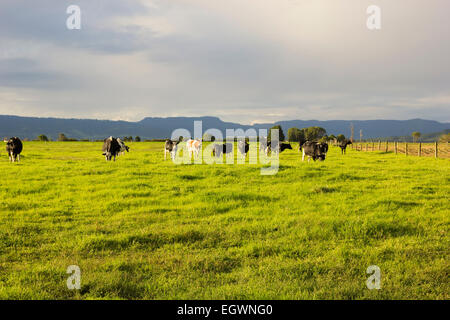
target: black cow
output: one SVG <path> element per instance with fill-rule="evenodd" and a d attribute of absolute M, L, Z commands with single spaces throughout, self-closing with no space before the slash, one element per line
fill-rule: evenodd
<path fill-rule="evenodd" d="M 232 152 L 233 150 L 233 144 L 231 143 L 225 143 L 223 144 L 215 144 L 213 148 L 213 155 L 219 158 L 222 154 L 227 154 Z"/>
<path fill-rule="evenodd" d="M 271 141 L 267 143 L 266 154 L 267 156 L 269 152 L 280 153 L 287 149 L 291 149 L 292 151 L 292 146 L 288 143 L 282 143 L 280 144 L 278 143 L 272 147 L 272 141 Z"/>
<path fill-rule="evenodd" d="M 104 142 L 102 150 L 104 155 L 106 159 L 106 161 L 111 161 L 113 157 L 114 161 L 115 161 L 121 149 L 121 147 L 119 143 L 116 138 L 115 138 L 111 136 L 108 138 L 104 139 Z"/>
<path fill-rule="evenodd" d="M 164 154 L 164 160 L 166 160 L 166 154 L 169 152 L 173 161 L 175 159 L 176 151 L 177 153 L 178 144 L 181 142 L 182 138 L 180 137 L 181 138 L 177 141 L 173 141 L 168 139 L 165 141 Z"/>
<path fill-rule="evenodd" d="M 238 146 L 237 146 L 239 151 L 243 157 L 245 159 L 247 152 L 248 154 L 249 148 L 249 143 L 246 141 L 242 141 L 242 140 L 238 142 Z"/>
<path fill-rule="evenodd" d="M 6 150 L 8 154 L 10 162 L 15 162 L 16 160 L 20 163 L 20 153 L 21 153 L 23 149 L 23 145 L 21 141 L 18 137 L 13 137 L 8 140 L 4 140 L 6 141 Z"/>
<path fill-rule="evenodd" d="M 342 141 L 340 141 L 339 146 L 341 149 L 341 153 L 344 154 L 346 153 L 346 149 L 347 145 L 348 145 L 352 144 L 351 140 L 347 139 L 346 139 Z"/>
<path fill-rule="evenodd" d="M 328 150 L 328 144 L 326 143 L 321 143 L 312 141 L 308 141 L 303 144 L 302 149 L 302 161 L 304 161 L 305 155 L 308 156 L 308 163 L 312 157 L 314 161 L 318 160 L 321 161 L 325 160 L 326 154 Z"/>

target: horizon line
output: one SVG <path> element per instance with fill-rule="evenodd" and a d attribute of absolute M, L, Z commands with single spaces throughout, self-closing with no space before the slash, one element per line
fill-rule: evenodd
<path fill-rule="evenodd" d="M 0 114 L 0 117 L 10 117 L 25 118 L 46 119 L 69 120 L 82 120 L 99 121 L 120 122 L 137 123 L 141 122 L 146 119 L 167 119 L 184 118 L 188 119 L 205 118 L 214 118 L 219 120 L 225 123 L 233 123 L 241 125 L 250 126 L 269 124 L 275 124 L 280 122 L 293 121 L 315 121 L 319 122 L 338 121 L 356 122 L 367 121 L 410 121 L 415 120 L 432 121 L 443 124 L 450 124 L 450 122 L 442 122 L 437 120 L 420 118 L 400 119 L 367 119 L 363 120 L 359 119 L 354 119 L 350 120 L 346 119 L 330 119 L 326 120 L 310 119 L 293 119 L 279 120 L 271 122 L 259 122 L 247 124 L 243 124 L 239 122 L 222 120 L 219 116 L 210 116 L 206 115 L 200 116 L 146 116 L 141 119 L 136 121 L 119 119 L 117 120 L 110 119 L 88 118 L 67 117 L 49 116 L 27 116 L 8 114 Z"/>

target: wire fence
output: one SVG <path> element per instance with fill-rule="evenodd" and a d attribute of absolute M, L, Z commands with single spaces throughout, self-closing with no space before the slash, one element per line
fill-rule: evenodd
<path fill-rule="evenodd" d="M 382 152 L 392 152 L 396 154 L 408 156 L 430 157 L 441 158 L 450 158 L 450 146 L 448 142 L 440 143 L 436 142 L 432 143 L 416 143 L 400 142 L 378 141 L 376 142 L 355 142 L 351 145 L 350 145 L 353 150 L 369 152 L 375 151 Z"/>

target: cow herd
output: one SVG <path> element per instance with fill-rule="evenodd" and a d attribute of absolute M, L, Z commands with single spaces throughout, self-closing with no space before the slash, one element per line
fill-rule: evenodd
<path fill-rule="evenodd" d="M 299 149 L 302 153 L 302 161 L 304 161 L 306 156 L 308 157 L 308 163 L 311 159 L 321 161 L 325 160 L 326 155 L 328 151 L 328 143 L 312 141 L 299 141 Z M 102 150 L 105 157 L 106 161 L 116 160 L 116 157 L 129 151 L 129 147 L 119 138 L 111 137 L 104 139 Z M 8 154 L 10 162 L 20 161 L 20 157 L 23 147 L 21 140 L 17 137 L 3 140 L 6 142 L 6 150 Z M 267 156 L 270 153 L 279 154 L 287 149 L 293 149 L 289 143 L 278 143 L 274 144 L 263 137 L 260 141 L 260 152 L 264 151 Z M 220 157 L 224 154 L 230 154 L 233 150 L 233 143 L 217 143 L 213 145 L 212 154 L 216 157 Z M 202 149 L 202 141 L 199 139 L 189 139 L 186 143 L 186 147 L 190 157 L 193 155 L 198 156 Z M 169 152 L 172 160 L 174 160 L 178 149 L 178 145 L 182 140 L 181 136 L 178 141 L 166 140 L 164 148 L 164 160 Z M 237 145 L 237 149 L 244 160 L 249 150 L 249 143 L 246 141 L 239 141 Z M 346 147 L 353 142 L 347 139 L 338 143 L 342 153 L 345 155 Z"/>
<path fill-rule="evenodd" d="M 328 144 L 323 142 L 309 141 L 299 141 L 299 149 L 302 153 L 302 161 L 304 161 L 306 156 L 308 158 L 308 162 L 312 159 L 321 161 L 325 160 L 326 155 L 328 151 Z M 265 138 L 261 138 L 260 141 L 259 151 L 264 152 L 267 156 L 271 153 L 275 154 L 279 154 L 285 150 L 292 149 L 291 143 L 278 143 L 273 144 Z M 224 154 L 230 154 L 233 150 L 233 143 L 215 143 L 212 148 L 212 155 L 219 158 Z M 181 142 L 181 138 L 177 141 L 167 139 L 165 142 L 164 155 L 165 161 L 167 153 L 171 154 L 171 158 L 174 159 L 177 151 L 177 145 Z M 193 153 L 197 157 L 201 149 L 202 141 L 198 140 L 189 139 L 186 143 L 187 149 L 191 158 Z M 237 144 L 237 149 L 240 155 L 245 159 L 246 156 L 249 150 L 249 142 L 240 140 Z M 351 140 L 345 140 L 339 144 L 339 145 L 344 155 L 347 145 L 351 144 Z"/>

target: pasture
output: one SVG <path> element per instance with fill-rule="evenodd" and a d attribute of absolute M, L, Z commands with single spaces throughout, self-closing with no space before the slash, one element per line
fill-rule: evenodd
<path fill-rule="evenodd" d="M 2 145 L 0 163 L 0 299 L 449 299 L 450 160 L 401 156 L 377 151 L 368 153 L 347 149 L 347 155 L 341 156 L 339 147 L 331 147 L 325 162 L 302 163 L 296 146 L 280 154 L 280 169 L 276 176 L 260 176 L 260 165 L 174 165 L 171 160 L 163 161 L 163 143 L 153 142 L 129 143 L 131 152 L 108 164 L 101 154 L 102 143 L 78 142 L 25 142 L 21 163 L 10 164 Z M 77 264 L 81 269 L 81 290 L 67 290 L 66 267 Z M 381 268 L 381 290 L 368 290 L 366 268 L 375 264 Z"/>

